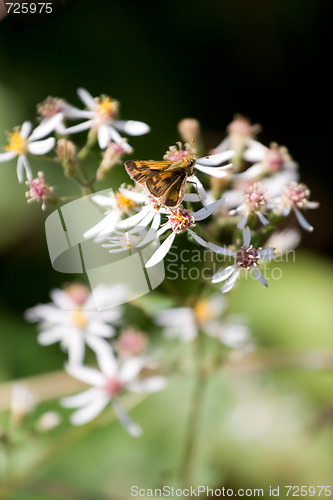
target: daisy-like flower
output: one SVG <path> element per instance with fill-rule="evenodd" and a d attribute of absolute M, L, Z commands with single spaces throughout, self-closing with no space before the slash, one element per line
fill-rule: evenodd
<path fill-rule="evenodd" d="M 84 233 L 84 238 L 101 237 L 111 233 L 116 229 L 117 225 L 121 220 L 124 214 L 128 216 L 135 212 L 136 206 L 137 204 L 142 202 L 142 198 L 141 193 L 135 193 L 128 189 L 120 188 L 118 192 L 114 193 L 112 190 L 106 195 L 97 194 L 92 197 L 92 201 L 105 209 L 104 218 L 91 228 Z"/>
<path fill-rule="evenodd" d="M 32 131 L 32 124 L 26 120 L 21 127 L 18 127 L 8 134 L 9 143 L 5 147 L 6 152 L 0 154 L 0 163 L 3 162 L 9 161 L 17 157 L 17 175 L 20 183 L 24 182 L 24 171 L 28 180 L 33 178 L 27 155 L 29 154 L 34 155 L 43 155 L 49 152 L 55 145 L 55 138 L 51 137 L 43 140 L 38 140 L 44 137 L 49 133 L 42 124 Z"/>
<path fill-rule="evenodd" d="M 54 188 L 49 186 L 45 181 L 43 172 L 38 172 L 37 177 L 30 180 L 26 181 L 26 185 L 30 188 L 25 194 L 28 199 L 28 203 L 35 202 L 42 203 L 42 210 L 46 209 L 47 202 L 54 203 L 56 198 L 55 197 Z"/>
<path fill-rule="evenodd" d="M 262 189 L 260 183 L 255 183 L 247 189 L 243 195 L 242 199 L 242 203 L 235 209 L 230 211 L 230 215 L 242 215 L 237 225 L 238 228 L 243 229 L 247 225 L 248 217 L 252 214 L 256 214 L 260 221 L 263 225 L 267 225 L 269 222 L 263 214 L 267 209 L 268 196 L 264 189 Z"/>
<path fill-rule="evenodd" d="M 127 413 L 120 400 L 121 395 L 127 392 L 139 393 L 152 392 L 156 392 L 165 388 L 166 384 L 165 378 L 161 376 L 153 376 L 145 378 L 139 378 L 140 372 L 148 364 L 143 358 L 133 357 L 120 362 L 115 357 L 110 349 L 105 349 L 98 357 L 98 361 L 100 370 L 85 366 L 67 366 L 67 370 L 70 375 L 79 380 L 92 386 L 91 388 L 79 394 L 63 398 L 61 401 L 62 406 L 69 408 L 78 408 L 71 416 L 70 420 L 73 425 L 82 425 L 92 420 L 99 415 L 111 401 L 114 411 L 120 422 L 130 435 L 137 437 L 142 434 L 142 428 L 137 424 L 133 422 Z"/>
<path fill-rule="evenodd" d="M 207 248 L 215 248 L 215 246 L 205 241 L 194 232 L 193 229 L 198 221 L 204 220 L 214 212 L 223 202 L 223 198 L 220 199 L 195 212 L 192 212 L 182 207 L 182 206 L 172 210 L 170 210 L 170 215 L 168 216 L 168 220 L 157 232 L 157 237 L 169 230 L 173 231 L 170 234 L 152 256 L 146 264 L 146 268 L 155 266 L 158 262 L 162 261 L 169 251 L 177 235 L 184 233 L 186 230 L 198 244 Z"/>
<path fill-rule="evenodd" d="M 157 325 L 164 327 L 164 332 L 167 337 L 172 338 L 176 337 L 185 342 L 191 341 L 198 336 L 200 330 L 212 337 L 217 338 L 220 342 L 229 347 L 236 348 L 242 347 L 250 338 L 250 332 L 247 326 L 236 315 L 224 318 L 223 315 L 226 311 L 227 303 L 221 295 L 214 295 L 208 298 L 198 301 L 193 308 L 187 307 L 173 308 L 159 311 L 155 316 L 154 320 Z"/>
<path fill-rule="evenodd" d="M 131 146 L 125 142 L 123 138 L 118 131 L 134 136 L 139 136 L 147 133 L 151 130 L 148 125 L 142 122 L 130 120 L 118 120 L 119 106 L 119 102 L 105 95 L 95 98 L 85 89 L 79 88 L 77 92 L 80 99 L 87 108 L 87 110 L 79 110 L 76 117 L 73 109 L 70 118 L 88 118 L 86 121 L 63 130 L 62 133 L 67 134 L 72 134 L 91 129 L 97 136 L 98 142 L 101 149 L 105 149 L 111 140 L 122 145 L 128 152 L 132 151 Z"/>
<path fill-rule="evenodd" d="M 248 148 L 244 153 L 244 158 L 245 160 L 254 164 L 245 171 L 238 175 L 239 178 L 252 180 L 255 179 L 259 179 L 267 175 L 272 175 L 283 172 L 288 172 L 291 177 L 296 178 L 298 174 L 297 171 L 298 165 L 291 157 L 286 146 L 280 146 L 274 142 L 271 143 L 269 148 L 257 141 L 251 141 Z"/>
<path fill-rule="evenodd" d="M 48 134 L 54 131 L 60 134 L 64 134 L 65 127 L 64 122 L 65 118 L 78 118 L 81 112 L 81 117 L 85 117 L 84 112 L 67 103 L 64 99 L 52 96 L 48 96 L 43 102 L 37 105 L 37 111 L 40 124 Z"/>
<path fill-rule="evenodd" d="M 292 182 L 284 187 L 281 197 L 276 200 L 277 206 L 277 210 L 284 216 L 288 216 L 291 210 L 293 210 L 297 219 L 299 223 L 302 228 L 309 232 L 313 231 L 313 227 L 310 225 L 301 212 L 300 209 L 315 209 L 319 207 L 319 203 L 317 202 L 309 201 L 308 198 L 310 195 L 310 191 L 306 185 L 300 183 Z"/>
<path fill-rule="evenodd" d="M 52 303 L 40 304 L 26 311 L 26 319 L 31 322 L 39 322 L 39 329 L 38 342 L 42 345 L 49 345 L 59 342 L 63 350 L 68 351 L 69 363 L 77 365 L 84 361 L 85 343 L 96 353 L 108 348 L 110 344 L 104 339 L 115 336 L 115 329 L 111 324 L 118 324 L 122 311 L 121 307 L 116 307 L 103 311 L 96 311 L 94 297 L 98 296 L 105 299 L 120 294 L 125 296 L 125 291 L 122 286 L 109 287 L 102 285 L 96 286 L 92 294 L 86 286 L 79 284 L 73 284 L 62 290 L 56 289 L 51 292 Z"/>
<path fill-rule="evenodd" d="M 243 245 L 239 250 L 235 251 L 225 248 L 220 247 L 215 249 L 216 252 L 234 258 L 234 264 L 229 266 L 215 274 L 212 279 L 212 283 L 216 283 L 227 280 L 220 290 L 225 293 L 232 289 L 236 282 L 236 281 L 240 274 L 241 270 L 250 270 L 261 285 L 267 287 L 268 285 L 267 281 L 259 270 L 260 260 L 270 260 L 274 258 L 274 249 L 271 247 L 262 249 L 262 248 L 255 249 L 250 243 L 251 241 L 251 232 L 248 226 L 243 229 Z"/>
<path fill-rule="evenodd" d="M 151 228 L 149 230 L 145 227 L 135 227 L 127 231 L 122 231 L 114 230 L 112 233 L 95 238 L 94 242 L 98 243 L 104 240 L 108 241 L 108 243 L 103 243 L 101 246 L 108 249 L 109 253 L 118 253 L 126 251 L 135 251 L 153 240 L 157 235 L 156 231 Z"/>

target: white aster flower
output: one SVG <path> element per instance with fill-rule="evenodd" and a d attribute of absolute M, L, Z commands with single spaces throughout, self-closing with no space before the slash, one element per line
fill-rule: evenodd
<path fill-rule="evenodd" d="M 227 280 L 220 290 L 225 293 L 232 289 L 236 282 L 236 281 L 240 274 L 241 270 L 250 270 L 259 283 L 266 287 L 269 285 L 259 269 L 259 260 L 270 260 L 274 258 L 274 249 L 271 247 L 263 249 L 262 248 L 256 249 L 250 244 L 251 238 L 251 232 L 248 226 L 243 229 L 243 245 L 239 250 L 235 251 L 225 248 L 214 246 L 217 247 L 214 252 L 234 258 L 234 264 L 229 266 L 215 274 L 212 279 L 212 283 L 216 283 Z"/>
<path fill-rule="evenodd" d="M 235 209 L 229 212 L 231 216 L 232 215 L 240 215 L 241 217 L 237 225 L 238 228 L 243 229 L 247 225 L 248 217 L 252 214 L 256 214 L 260 221 L 263 225 L 267 225 L 269 222 L 263 214 L 267 209 L 268 196 L 264 189 L 261 187 L 260 183 L 253 183 L 243 194 L 242 199 L 242 203 Z"/>
<path fill-rule="evenodd" d="M 319 207 L 319 203 L 307 200 L 310 195 L 310 191 L 306 185 L 300 183 L 292 182 L 284 187 L 281 197 L 276 199 L 275 205 L 278 212 L 287 217 L 292 209 L 301 227 L 307 231 L 312 232 L 313 228 L 305 218 L 299 209 L 315 209 Z"/>
<path fill-rule="evenodd" d="M 76 117 L 73 109 L 69 118 L 87 118 L 87 121 L 81 123 L 62 130 L 62 134 L 72 134 L 92 129 L 96 132 L 99 145 L 101 149 L 106 149 L 111 140 L 121 145 L 130 152 L 132 149 L 130 145 L 126 143 L 118 131 L 122 132 L 129 135 L 136 136 L 145 134 L 150 131 L 150 127 L 146 124 L 142 122 L 130 120 L 118 120 L 119 102 L 104 95 L 96 99 L 86 90 L 80 87 L 77 92 L 80 99 L 87 108 L 87 110 L 79 110 Z"/>
<path fill-rule="evenodd" d="M 294 177 L 297 176 L 297 171 L 298 165 L 290 156 L 287 147 L 281 146 L 274 142 L 271 143 L 269 149 L 258 141 L 252 140 L 248 144 L 248 148 L 243 155 L 245 160 L 254 164 L 244 172 L 238 175 L 239 178 L 246 179 L 257 179 L 267 175 L 273 175 L 285 171 Z"/>
<path fill-rule="evenodd" d="M 156 392 L 163 389 L 166 385 L 166 381 L 164 377 L 158 376 L 154 376 L 142 379 L 139 378 L 141 370 L 147 365 L 147 361 L 139 357 L 134 357 L 125 360 L 120 363 L 113 354 L 111 349 L 106 349 L 98 354 L 98 361 L 100 370 L 85 366 L 67 366 L 67 370 L 70 375 L 93 387 L 79 394 L 63 398 L 61 401 L 62 406 L 69 408 L 79 408 L 71 416 L 71 421 L 73 425 L 82 425 L 92 420 L 99 415 L 111 401 L 115 413 L 123 427 L 133 436 L 139 436 L 142 432 L 141 427 L 132 421 L 120 401 L 120 396 L 126 391 L 135 393 Z"/>
<path fill-rule="evenodd" d="M 46 135 L 54 131 L 62 135 L 65 129 L 64 120 L 67 118 L 78 118 L 81 112 L 81 117 L 85 117 L 84 112 L 79 110 L 73 106 L 69 104 L 63 99 L 56 97 L 48 96 L 43 102 L 37 105 L 37 112 L 39 116 L 40 122 L 40 126 L 47 132 Z"/>
<path fill-rule="evenodd" d="M 142 191 L 143 192 L 132 191 L 124 188 L 120 188 L 119 191 L 123 196 L 133 201 L 133 203 L 141 204 L 142 206 L 141 210 L 135 214 L 125 219 L 116 225 L 120 229 L 128 229 L 137 227 L 146 228 L 149 226 L 156 231 L 159 229 L 161 221 L 161 214 L 170 214 L 170 210 L 159 205 L 156 201 L 154 197 Z M 186 194 L 184 198 L 185 200 Z"/>
<path fill-rule="evenodd" d="M 113 232 L 116 228 L 121 219 L 124 214 L 128 215 L 134 212 L 137 202 L 134 195 L 130 198 L 127 194 L 132 192 L 130 190 L 126 190 L 126 195 L 121 187 L 118 192 L 114 193 L 112 190 L 106 195 L 97 194 L 92 197 L 92 201 L 106 210 L 104 213 L 104 218 L 91 228 L 84 233 L 84 238 L 101 237 Z"/>
<path fill-rule="evenodd" d="M 184 342 L 192 341 L 198 335 L 200 330 L 212 337 L 217 339 L 226 346 L 234 348 L 241 348 L 250 338 L 250 332 L 248 327 L 236 315 L 228 317 L 222 317 L 226 310 L 227 304 L 222 295 L 214 295 L 208 298 L 198 301 L 193 308 L 187 307 L 177 307 L 159 311 L 155 316 L 154 320 L 157 325 L 164 327 L 164 332 L 167 337 L 172 338 L 178 338 Z"/>
<path fill-rule="evenodd" d="M 111 325 L 118 324 L 122 311 L 121 307 L 114 307 L 104 311 L 96 311 L 94 297 L 99 296 L 101 300 L 123 294 L 125 295 L 125 291 L 121 285 L 112 287 L 99 284 L 91 293 L 88 288 L 80 284 L 73 284 L 63 290 L 56 289 L 51 292 L 52 303 L 40 304 L 26 311 L 26 319 L 31 322 L 39 322 L 39 329 L 38 342 L 42 345 L 49 345 L 59 342 L 63 350 L 68 351 L 69 363 L 74 365 L 83 363 L 86 343 L 96 354 L 110 346 L 105 339 L 115 336 L 115 328 Z"/>
<path fill-rule="evenodd" d="M 28 154 L 35 155 L 43 155 L 49 152 L 55 145 L 55 138 L 51 137 L 43 140 L 38 140 L 47 135 L 50 132 L 40 125 L 32 132 L 32 124 L 26 120 L 22 126 L 14 129 L 14 131 L 8 134 L 9 138 L 8 144 L 5 148 L 6 152 L 0 154 L 0 163 L 3 162 L 9 161 L 17 157 L 17 174 L 19 182 L 22 183 L 24 179 L 24 170 L 29 181 L 33 178 L 32 173 L 27 156 Z"/>
<path fill-rule="evenodd" d="M 170 234 L 152 256 L 146 264 L 146 268 L 155 266 L 158 262 L 162 261 L 169 251 L 177 235 L 186 231 L 192 236 L 195 241 L 206 248 L 214 248 L 214 245 L 207 242 L 200 237 L 192 230 L 195 226 L 197 221 L 200 221 L 205 219 L 213 213 L 223 202 L 223 198 L 210 204 L 195 212 L 192 212 L 182 207 L 170 210 L 170 215 L 168 216 L 168 220 L 157 232 L 157 237 L 169 230 L 173 231 Z"/>

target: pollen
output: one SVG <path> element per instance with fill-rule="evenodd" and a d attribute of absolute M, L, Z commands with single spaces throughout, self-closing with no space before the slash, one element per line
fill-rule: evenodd
<path fill-rule="evenodd" d="M 117 192 L 115 196 L 117 205 L 120 210 L 126 212 L 126 213 L 131 211 L 135 206 L 136 203 L 132 200 L 130 199 L 120 192 Z"/>
<path fill-rule="evenodd" d="M 284 201 L 288 204 L 294 207 L 304 207 L 307 203 L 307 199 L 310 194 L 309 188 L 303 184 L 298 184 L 294 182 L 284 188 Z"/>
<path fill-rule="evenodd" d="M 244 199 L 244 203 L 252 210 L 257 210 L 265 206 L 266 202 L 266 197 L 261 188 L 259 183 L 255 183 L 249 188 L 245 194 Z"/>
<path fill-rule="evenodd" d="M 235 261 L 238 266 L 243 268 L 248 269 L 251 267 L 256 267 L 259 259 L 260 257 L 260 252 L 254 248 L 253 248 L 251 244 L 249 247 L 242 246 L 237 252 Z"/>
<path fill-rule="evenodd" d="M 80 329 L 84 329 L 87 325 L 88 322 L 81 309 L 80 308 L 71 312 L 71 319 L 73 324 Z"/>
<path fill-rule="evenodd" d="M 118 113 L 119 105 L 118 101 L 114 100 L 113 100 L 108 96 L 101 96 L 101 97 L 97 99 L 97 113 L 99 117 L 102 121 L 109 121 L 115 119 Z"/>
<path fill-rule="evenodd" d="M 194 307 L 194 311 L 197 322 L 200 324 L 204 323 L 209 320 L 213 318 L 213 312 L 208 300 L 202 300 L 198 301 Z"/>
<path fill-rule="evenodd" d="M 21 137 L 20 132 L 19 134 L 18 130 L 14 130 L 14 132 L 9 132 L 8 137 L 9 141 L 7 146 L 5 146 L 5 150 L 8 151 L 12 151 L 17 153 L 18 154 L 23 154 L 27 153 L 28 149 L 28 143 L 27 139 Z"/>
<path fill-rule="evenodd" d="M 179 234 L 187 229 L 191 229 L 195 227 L 195 220 L 190 211 L 183 208 L 178 208 L 173 210 L 171 215 L 169 216 L 169 220 L 172 229 L 175 233 Z"/>

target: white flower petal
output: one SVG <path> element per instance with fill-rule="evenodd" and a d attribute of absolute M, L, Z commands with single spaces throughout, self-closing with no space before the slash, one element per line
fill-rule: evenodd
<path fill-rule="evenodd" d="M 54 147 L 56 142 L 55 138 L 51 137 L 49 138 L 44 140 L 32 142 L 28 144 L 28 150 L 31 154 L 38 155 L 42 155 L 47 153 Z"/>
<path fill-rule="evenodd" d="M 126 229 L 135 227 L 139 225 L 141 226 L 144 219 L 149 212 L 150 210 L 148 206 L 144 206 L 139 212 L 119 222 L 117 225 L 118 228 Z"/>
<path fill-rule="evenodd" d="M 32 179 L 32 172 L 27 158 L 26 155 L 21 155 L 18 157 L 17 166 L 17 176 L 20 183 L 24 182 L 24 171 L 25 171 L 27 179 L 30 180 Z"/>
<path fill-rule="evenodd" d="M 142 433 L 142 429 L 139 425 L 132 421 L 128 414 L 123 407 L 120 402 L 114 400 L 113 402 L 112 400 L 112 405 L 115 413 L 120 422 L 128 433 L 134 437 L 138 437 L 143 434 Z"/>
<path fill-rule="evenodd" d="M 294 208 L 294 212 L 299 223 L 301 227 L 305 230 L 309 232 L 312 232 L 314 228 L 308 222 L 300 211 L 296 208 Z"/>
<path fill-rule="evenodd" d="M 247 143 L 248 147 L 244 153 L 243 154 L 243 158 L 247 161 L 251 163 L 255 162 L 259 162 L 263 160 L 266 156 L 269 149 L 265 146 L 259 142 L 253 139 L 248 139 Z"/>
<path fill-rule="evenodd" d="M 167 384 L 165 377 L 159 376 L 154 376 L 138 381 L 132 383 L 127 386 L 127 389 L 132 392 L 138 393 L 149 392 L 157 392 L 164 389 Z"/>
<path fill-rule="evenodd" d="M 54 289 L 50 291 L 50 296 L 55 305 L 61 309 L 68 310 L 76 310 L 77 308 L 77 304 L 64 290 L 58 289 Z"/>
<path fill-rule="evenodd" d="M 84 362 L 85 348 L 85 342 L 82 331 L 77 330 L 72 330 L 66 341 L 68 348 L 68 366 L 75 366 L 80 365 Z"/>
<path fill-rule="evenodd" d="M 256 214 L 258 217 L 260 221 L 263 225 L 268 225 L 269 223 L 268 219 L 262 214 L 258 211 L 257 213 L 256 211 Z"/>
<path fill-rule="evenodd" d="M 196 163 L 205 166 L 217 166 L 226 161 L 230 160 L 234 155 L 235 154 L 233 150 L 229 150 L 225 151 L 208 156 L 199 158 Z"/>
<path fill-rule="evenodd" d="M 120 219 L 120 215 L 118 210 L 114 210 L 114 211 L 108 214 L 99 222 L 94 226 L 88 230 L 83 234 L 84 238 L 88 239 L 98 235 L 99 236 L 107 235 L 113 231 L 116 227 Z"/>
<path fill-rule="evenodd" d="M 138 121 L 130 120 L 117 120 L 114 122 L 114 126 L 120 131 L 133 136 L 139 136 L 147 133 L 150 132 L 150 128 L 146 123 Z"/>
<path fill-rule="evenodd" d="M 95 100 L 93 97 L 86 89 L 82 88 L 78 88 L 77 91 L 77 93 L 79 97 L 85 106 L 90 109 L 93 110 L 95 109 L 97 105 Z"/>
<path fill-rule="evenodd" d="M 94 387 L 86 390 L 77 394 L 65 397 L 60 400 L 61 406 L 68 408 L 74 408 L 84 406 L 94 401 L 100 394 L 100 389 Z"/>
<path fill-rule="evenodd" d="M 258 268 L 254 267 L 253 269 L 253 273 L 255 277 L 262 286 L 268 287 L 268 285 L 267 281 L 261 273 Z"/>
<path fill-rule="evenodd" d="M 268 248 L 264 248 L 264 249 L 260 251 L 260 259 L 265 260 L 269 260 L 273 259 L 275 255 L 274 248 L 270 247 Z"/>
<path fill-rule="evenodd" d="M 32 123 L 28 121 L 27 121 L 23 123 L 20 130 L 20 136 L 25 139 L 28 138 L 29 135 L 32 129 Z"/>
<path fill-rule="evenodd" d="M 162 261 L 170 249 L 174 241 L 176 234 L 177 233 L 172 232 L 161 245 L 156 251 L 153 255 L 148 261 L 145 266 L 147 268 L 153 267 L 154 266 L 161 261 Z"/>
<path fill-rule="evenodd" d="M 88 120 L 86 121 L 81 123 L 67 128 L 64 128 L 62 132 L 63 135 L 68 134 L 73 134 L 88 130 L 93 126 L 94 122 L 93 120 Z"/>
<path fill-rule="evenodd" d="M 135 379 L 145 365 L 147 361 L 142 358 L 138 357 L 134 357 L 124 362 L 124 363 L 120 370 L 119 375 L 121 381 L 125 383 Z"/>
<path fill-rule="evenodd" d="M 101 149 L 106 149 L 110 141 L 110 137 L 108 125 L 103 124 L 98 127 L 97 137 L 98 135 L 98 142 Z"/>
<path fill-rule="evenodd" d="M 87 384 L 92 385 L 104 387 L 105 383 L 105 378 L 103 374 L 96 369 L 86 366 L 75 366 L 66 364 L 65 368 L 68 373 L 73 377 L 78 379 Z"/>
<path fill-rule="evenodd" d="M 236 267 L 236 265 L 231 265 L 213 275 L 212 279 L 212 283 L 217 283 L 221 281 L 225 280 L 235 271 Z"/>
<path fill-rule="evenodd" d="M 37 126 L 29 137 L 29 142 L 31 141 L 38 140 L 44 137 L 45 137 L 55 130 L 59 124 L 63 119 L 63 113 L 58 113 L 56 114 L 50 118 L 42 121 L 39 126 Z"/>
<path fill-rule="evenodd" d="M 12 151 L 7 151 L 9 152 L 0 153 L 0 163 L 9 161 L 13 159 L 17 156 L 18 156 L 16 152 Z"/>
<path fill-rule="evenodd" d="M 231 276 L 224 285 L 221 289 L 222 292 L 225 293 L 231 290 L 235 284 L 240 272 L 240 268 L 236 268 Z"/>
<path fill-rule="evenodd" d="M 235 175 L 235 179 L 236 178 L 244 180 L 251 180 L 259 178 L 263 174 L 264 170 L 262 164 L 260 163 L 256 163 L 250 167 L 245 171 L 239 174 Z"/>
<path fill-rule="evenodd" d="M 64 327 L 60 327 L 56 326 L 58 327 L 51 328 L 47 330 L 43 331 L 38 334 L 37 339 L 38 343 L 45 346 L 53 344 L 60 341 L 64 336 L 65 332 Z"/>
<path fill-rule="evenodd" d="M 238 228 L 243 230 L 245 228 L 248 218 L 248 213 L 246 212 L 241 218 L 238 223 L 237 225 L 237 229 Z"/>
<path fill-rule="evenodd" d="M 215 167 L 203 166 L 197 163 L 195 166 L 196 169 L 211 176 L 218 178 L 222 178 L 226 176 L 227 172 L 223 169 L 229 169 L 233 166 L 231 164 L 227 166 L 223 167 Z"/>
<path fill-rule="evenodd" d="M 200 221 L 205 219 L 209 216 L 224 202 L 224 198 L 222 198 L 218 200 L 205 206 L 201 209 L 195 212 L 192 212 L 191 215 L 193 215 L 196 221 Z"/>
<path fill-rule="evenodd" d="M 251 232 L 249 227 L 247 225 L 243 230 L 243 240 L 245 247 L 248 247 L 250 245 L 251 239 Z"/>
<path fill-rule="evenodd" d="M 192 230 L 188 229 L 188 231 L 196 242 L 197 242 L 202 246 L 206 248 L 207 248 L 208 243 L 204 240 L 194 232 Z"/>
<path fill-rule="evenodd" d="M 102 412 L 109 402 L 109 398 L 106 393 L 104 397 L 101 395 L 88 405 L 76 411 L 71 415 L 70 420 L 72 424 L 77 426 L 82 425 L 92 420 L 98 416 Z"/>

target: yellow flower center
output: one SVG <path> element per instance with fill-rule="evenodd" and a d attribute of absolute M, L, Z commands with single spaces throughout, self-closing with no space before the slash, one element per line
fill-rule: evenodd
<path fill-rule="evenodd" d="M 213 316 L 213 312 L 208 300 L 202 300 L 198 302 L 197 302 L 195 306 L 194 307 L 194 311 L 196 319 L 199 324 L 203 323 L 206 321 L 210 320 Z"/>
<path fill-rule="evenodd" d="M 113 100 L 108 96 L 101 96 L 103 97 L 97 99 L 97 115 L 104 120 L 110 120 L 115 118 L 117 114 L 119 106 L 118 101 L 114 100 Z"/>
<path fill-rule="evenodd" d="M 135 205 L 135 202 L 132 200 L 128 198 L 123 194 L 119 192 L 117 192 L 115 196 L 117 205 L 120 210 L 127 212 L 133 209 Z"/>
<path fill-rule="evenodd" d="M 71 315 L 71 319 L 74 325 L 79 328 L 83 330 L 86 326 L 88 322 L 81 309 L 79 307 L 78 309 L 72 312 Z"/>
<path fill-rule="evenodd" d="M 28 143 L 27 139 L 21 137 L 20 133 L 17 131 L 13 131 L 15 132 L 10 132 L 8 135 L 9 142 L 7 146 L 5 146 L 5 150 L 8 151 L 12 151 L 17 153 L 18 154 L 25 154 L 28 150 Z"/>

